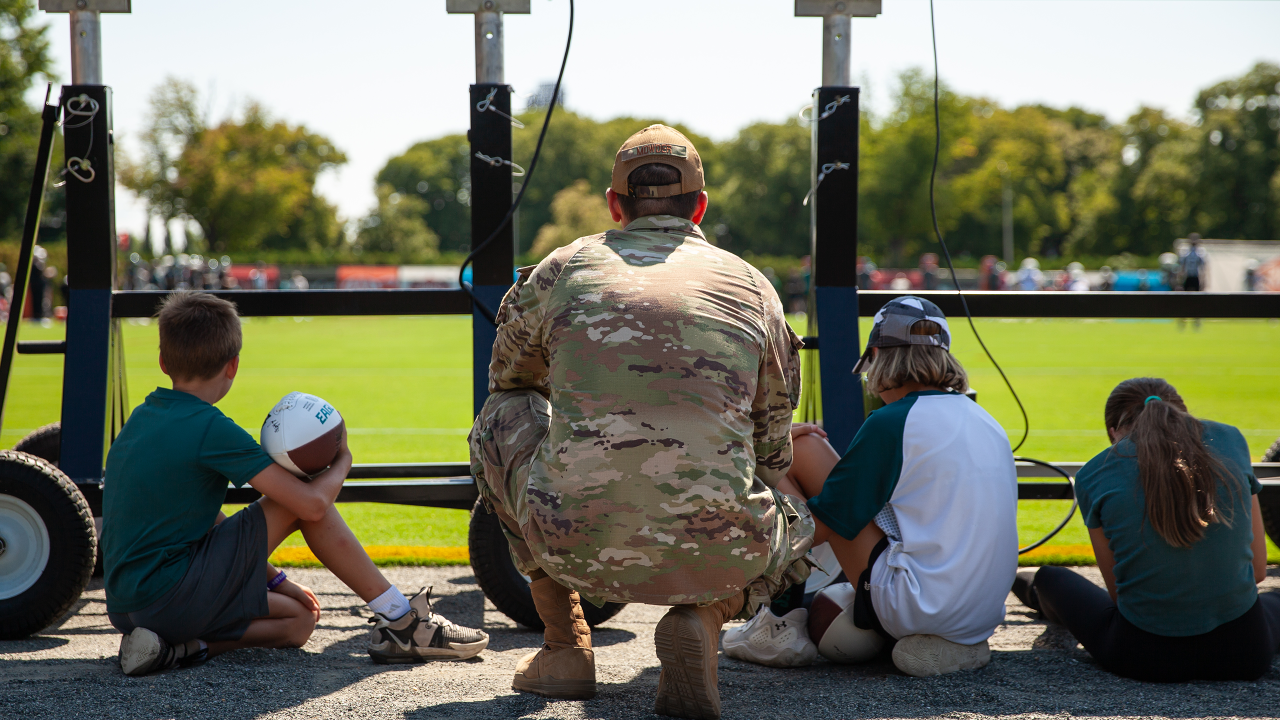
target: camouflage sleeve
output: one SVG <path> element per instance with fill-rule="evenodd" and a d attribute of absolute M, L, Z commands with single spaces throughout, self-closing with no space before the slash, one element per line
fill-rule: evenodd
<path fill-rule="evenodd" d="M 569 245 L 556 249 L 537 265 L 520 268 L 517 280 L 504 296 L 496 316 L 498 324 L 497 334 L 489 370 L 489 392 L 517 389 L 536 389 L 544 395 L 550 395 L 548 357 L 543 341 L 551 291 L 565 265 L 589 238 L 582 238 Z"/>
<path fill-rule="evenodd" d="M 756 473 L 768 486 L 773 487 L 784 477 L 792 464 L 792 441 L 790 433 L 793 413 L 798 404 L 801 386 L 799 350 L 803 344 L 786 321 L 783 308 L 774 288 L 765 278 L 757 273 L 756 282 L 761 291 L 766 340 L 761 359 L 756 395 L 753 401 L 752 414 L 755 424 L 753 439 L 757 465 Z"/>

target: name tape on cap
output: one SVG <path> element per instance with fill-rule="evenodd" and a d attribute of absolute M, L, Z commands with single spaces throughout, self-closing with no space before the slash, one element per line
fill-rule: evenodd
<path fill-rule="evenodd" d="M 620 161 L 629 161 L 640 157 L 652 155 L 666 155 L 683 158 L 687 157 L 687 146 L 664 143 L 651 143 L 638 146 L 622 151 L 619 157 Z"/>

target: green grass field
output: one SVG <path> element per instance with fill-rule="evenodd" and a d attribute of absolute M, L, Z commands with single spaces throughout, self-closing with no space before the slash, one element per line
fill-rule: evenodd
<path fill-rule="evenodd" d="M 1174 383 L 1196 415 L 1236 425 L 1244 432 L 1256 461 L 1280 433 L 1280 323 L 1269 321 L 1206 321 L 1199 332 L 1171 321 L 978 320 L 979 330 L 1020 394 L 1031 418 L 1032 433 L 1018 454 L 1054 461 L 1085 461 L 1107 446 L 1101 410 L 1108 392 L 1119 380 L 1142 375 L 1161 376 Z M 357 462 L 459 461 L 467 459 L 466 435 L 471 419 L 470 320 L 463 317 L 392 317 L 384 318 L 246 318 L 241 370 L 232 392 L 218 407 L 256 436 L 264 413 L 285 393 L 300 389 L 323 396 L 341 410 L 349 427 L 351 446 Z M 393 506 L 354 504 L 340 507 L 366 545 L 465 546 L 466 512 Z M 17 356 L 0 444 L 9 447 L 33 428 L 58 419 L 62 382 L 60 356 Z M 1022 434 L 1022 420 L 1013 401 L 961 318 L 952 322 L 955 353 L 969 371 L 981 404 L 1005 426 L 1015 442 Z M 139 322 L 124 325 L 130 399 L 133 406 L 168 379 L 157 369 L 157 326 Z M 1020 504 L 1021 541 L 1031 542 L 1056 525 L 1067 508 L 1065 501 L 1027 501 Z M 1088 536 L 1078 517 L 1052 543 L 1058 546 L 1087 545 Z M 63 328 L 24 324 L 22 340 L 60 339 Z M 1271 546 L 1272 561 L 1280 561 L 1280 551 Z M 861 322 L 864 338 L 870 322 Z"/>

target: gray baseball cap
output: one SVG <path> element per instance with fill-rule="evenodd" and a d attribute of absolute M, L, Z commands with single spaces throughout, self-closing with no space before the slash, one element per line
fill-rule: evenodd
<path fill-rule="evenodd" d="M 866 372 L 871 362 L 873 347 L 889 347 L 916 344 L 937 346 L 949 351 L 950 341 L 949 326 L 943 313 L 934 303 L 916 296 L 903 296 L 889 301 L 875 315 L 871 332 L 864 353 L 852 372 L 857 373 Z M 927 335 L 913 335 L 910 331 L 912 326 L 923 319 L 937 323 L 941 329 L 939 333 Z"/>

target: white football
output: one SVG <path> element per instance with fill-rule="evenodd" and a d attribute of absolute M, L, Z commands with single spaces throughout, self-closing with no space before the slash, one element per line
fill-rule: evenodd
<path fill-rule="evenodd" d="M 331 465 L 338 452 L 344 426 L 343 418 L 333 406 L 317 396 L 299 392 L 291 392 L 279 401 L 268 414 L 261 428 L 260 444 L 274 461 L 300 477 L 310 477 Z"/>
<path fill-rule="evenodd" d="M 809 610 L 809 634 L 822 656 L 833 662 L 842 663 L 866 662 L 876 656 L 884 646 L 885 640 L 877 631 L 858 628 L 854 623 L 853 616 L 854 612 L 855 590 L 850 582 L 835 584 L 823 589 L 815 596 Z"/>

